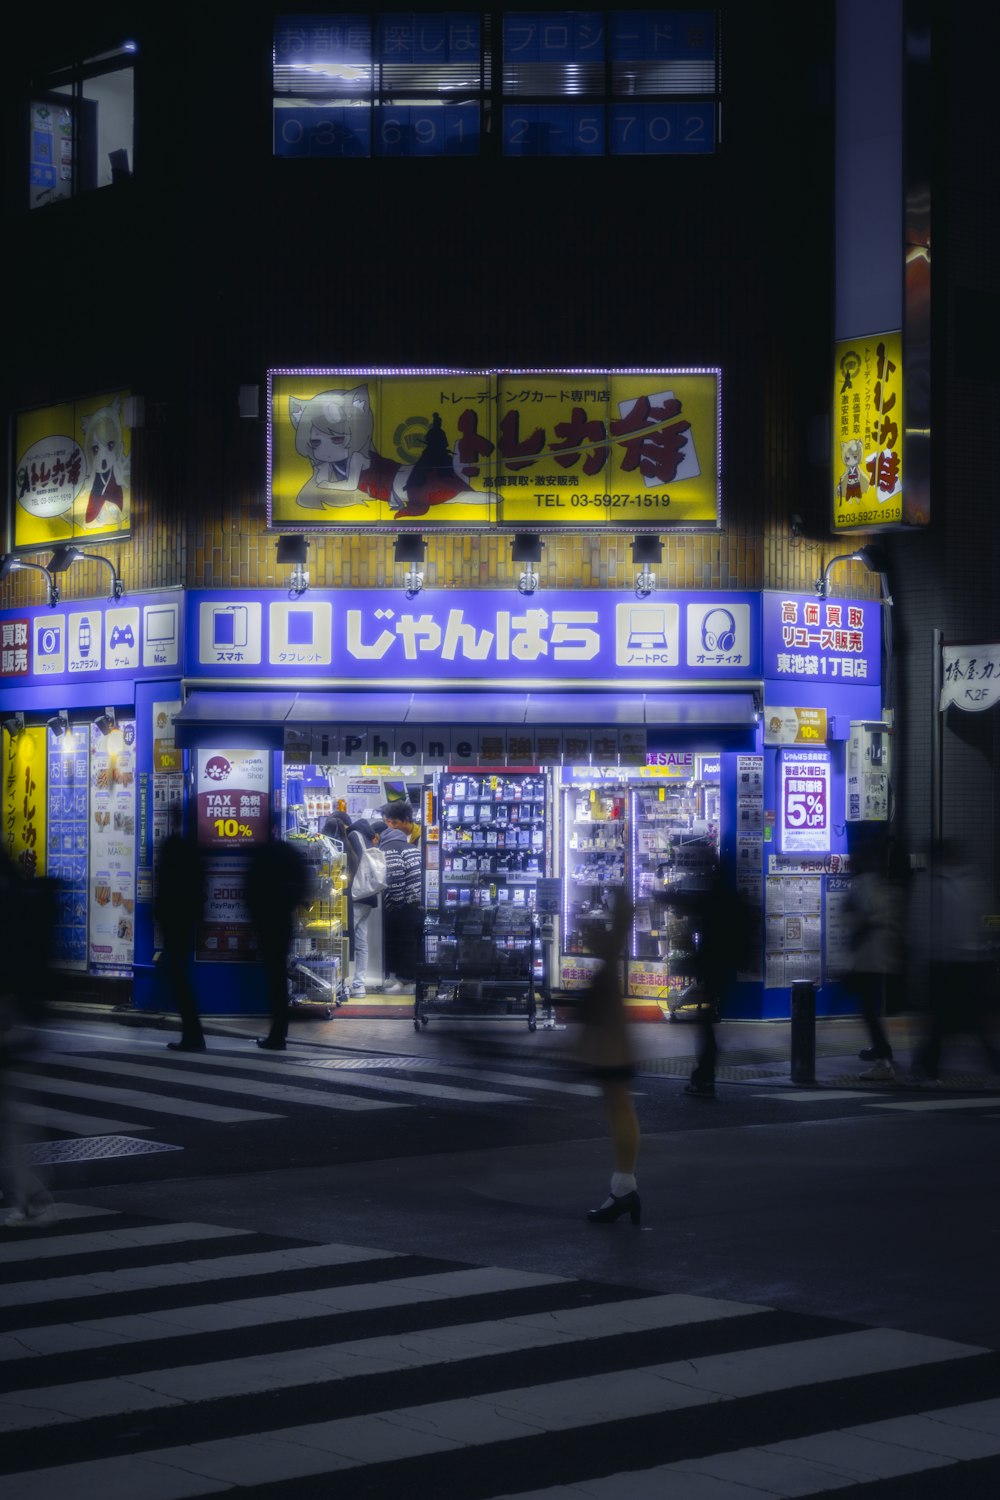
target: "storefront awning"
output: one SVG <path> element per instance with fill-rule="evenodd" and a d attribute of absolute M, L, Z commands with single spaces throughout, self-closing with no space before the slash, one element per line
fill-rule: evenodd
<path fill-rule="evenodd" d="M 197 730 L 219 727 L 320 727 L 336 724 L 517 726 L 623 726 L 696 729 L 751 729 L 756 722 L 757 704 L 754 692 L 677 691 L 660 693 L 595 692 L 482 692 L 350 692 L 308 693 L 199 691 L 192 693 L 175 719 L 181 745 L 191 743 Z"/>

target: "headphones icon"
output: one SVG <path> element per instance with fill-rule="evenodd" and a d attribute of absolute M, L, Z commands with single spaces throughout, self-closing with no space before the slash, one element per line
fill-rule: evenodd
<path fill-rule="evenodd" d="M 706 614 L 702 622 L 701 635 L 704 649 L 711 651 L 732 651 L 736 642 L 736 624 L 734 616 L 725 608 L 715 607 Z"/>

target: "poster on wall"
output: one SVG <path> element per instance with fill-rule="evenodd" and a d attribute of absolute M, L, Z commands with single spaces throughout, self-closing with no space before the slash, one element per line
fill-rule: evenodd
<path fill-rule="evenodd" d="M 833 412 L 833 525 L 835 531 L 901 525 L 903 518 L 903 444 L 904 418 L 902 333 L 895 331 L 839 342 L 835 349 Z"/>
<path fill-rule="evenodd" d="M 46 729 L 42 727 L 21 728 L 12 734 L 5 726 L 3 730 L 3 837 L 6 853 L 26 879 L 46 874 Z"/>
<path fill-rule="evenodd" d="M 87 961 L 89 775 L 89 724 L 69 726 L 58 736 L 49 728 L 47 745 L 48 777 L 48 874 L 58 882 L 57 901 L 52 951 L 53 961 L 63 967 L 85 969 Z"/>
<path fill-rule="evenodd" d="M 269 372 L 268 524 L 329 529 L 419 521 L 421 528 L 463 528 L 494 525 L 644 527 L 661 531 L 675 527 L 720 526 L 720 373 L 719 369 L 655 371 L 433 371 L 390 373 L 379 370 L 273 370 Z"/>
<path fill-rule="evenodd" d="M 133 961 L 136 846 L 136 769 L 134 720 L 121 720 L 103 733 L 96 723 L 91 726 L 90 766 L 89 965 L 95 971 L 129 973 Z"/>
<path fill-rule="evenodd" d="M 783 853 L 830 851 L 830 759 L 828 751 L 811 751 L 782 751 L 779 762 L 779 847 Z"/>
<path fill-rule="evenodd" d="M 125 421 L 129 392 L 119 391 L 17 414 L 14 483 L 14 547 L 33 546 L 116 536 L 129 531 L 131 518 L 131 432 Z"/>
<path fill-rule="evenodd" d="M 239 854 L 210 854 L 205 861 L 205 901 L 203 917 L 198 929 L 196 955 L 199 961 L 252 962 L 256 955 L 255 936 L 246 903 L 247 860 Z"/>
<path fill-rule="evenodd" d="M 198 749 L 196 756 L 197 839 L 206 850 L 238 850 L 269 842 L 269 752 L 264 749 L 242 749 L 234 750 Z"/>

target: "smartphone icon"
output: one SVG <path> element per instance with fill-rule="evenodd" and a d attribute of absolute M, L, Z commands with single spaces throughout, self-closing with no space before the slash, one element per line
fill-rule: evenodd
<path fill-rule="evenodd" d="M 248 612 L 246 605 L 231 605 L 213 609 L 213 645 L 221 648 L 238 647 L 245 647 L 248 639 Z"/>

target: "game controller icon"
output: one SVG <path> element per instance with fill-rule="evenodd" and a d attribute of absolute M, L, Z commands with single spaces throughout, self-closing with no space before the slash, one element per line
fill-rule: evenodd
<path fill-rule="evenodd" d="M 134 647 L 134 636 L 130 623 L 125 625 L 113 627 L 110 639 L 110 645 L 112 649 L 116 647 L 121 643 L 129 647 Z"/>

